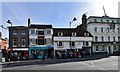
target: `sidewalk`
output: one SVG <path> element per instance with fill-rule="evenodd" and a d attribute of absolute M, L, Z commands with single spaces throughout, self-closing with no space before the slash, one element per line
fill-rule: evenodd
<path fill-rule="evenodd" d="M 91 60 L 95 60 L 107 57 L 110 55 L 93 55 L 95 56 L 91 56 L 83 58 L 76 58 L 62 59 L 46 59 L 44 60 L 40 59 L 32 60 L 18 61 L 14 61 L 2 63 L 3 66 L 6 67 L 18 66 L 29 65 L 34 65 L 38 64 L 36 65 L 42 64 L 40 65 L 45 64 L 51 64 L 62 63 L 69 62 L 82 61 Z"/>

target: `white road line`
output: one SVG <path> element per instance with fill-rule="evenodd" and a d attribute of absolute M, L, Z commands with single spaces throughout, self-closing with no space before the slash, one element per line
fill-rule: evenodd
<path fill-rule="evenodd" d="M 102 70 L 106 70 L 106 69 L 99 67 L 93 65 L 89 65 L 89 64 L 83 62 L 79 62 L 79 63 L 92 67 Z"/>

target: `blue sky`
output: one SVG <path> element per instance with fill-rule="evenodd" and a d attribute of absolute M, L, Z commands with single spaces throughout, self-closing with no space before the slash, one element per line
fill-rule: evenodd
<path fill-rule="evenodd" d="M 83 14 L 87 12 L 87 16 L 100 16 L 104 15 L 103 10 L 103 5 L 105 6 L 107 14 L 110 16 L 115 17 L 117 16 L 117 13 L 114 12 L 117 12 L 117 6 L 118 0 L 113 2 L 112 0 L 109 0 L 109 3 L 107 0 L 101 1 L 103 0 L 93 0 L 92 2 L 88 1 L 90 2 L 2 2 L 2 5 L 0 9 L 1 9 L 0 14 L 2 14 L 2 21 L 0 21 L 1 22 L 0 24 L 2 24 L 5 26 L 3 27 L 11 26 L 6 23 L 6 22 L 9 18 L 13 24 L 14 25 L 18 25 L 27 26 L 27 19 L 30 18 L 32 23 L 37 23 L 52 24 L 54 28 L 55 27 L 69 27 L 69 22 L 72 21 L 73 17 L 76 17 L 77 19 L 77 21 L 72 23 L 72 27 L 75 27 L 81 23 L 81 19 L 82 15 Z M 0 28 L 0 32 L 1 30 L 3 34 L 2 38 L 8 37 L 8 31 Z M 112 6 L 110 5 L 113 4 Z M 2 10 L 2 13 L 1 12 Z"/>
<path fill-rule="evenodd" d="M 55 27 L 69 27 L 69 22 L 72 21 L 73 17 L 77 17 L 77 15 L 75 14 L 79 13 L 78 22 L 76 20 L 76 24 L 79 24 L 80 22 L 80 20 L 82 16 L 81 15 L 86 12 L 83 12 L 83 11 L 88 4 L 87 2 L 5 2 L 3 3 L 2 4 L 2 25 L 3 23 L 4 27 L 11 26 L 6 23 L 6 22 L 9 18 L 13 24 L 13 26 L 16 25 L 22 25 L 26 26 L 27 24 L 27 19 L 30 18 L 32 23 L 37 23 L 52 24 L 54 28 Z M 8 31 L 5 30 L 1 30 L 5 33 Z M 72 26 L 75 26 L 75 24 L 73 23 L 74 25 Z"/>

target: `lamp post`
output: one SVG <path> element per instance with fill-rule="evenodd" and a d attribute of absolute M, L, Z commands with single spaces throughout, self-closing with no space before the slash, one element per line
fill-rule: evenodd
<path fill-rule="evenodd" d="M 9 20 L 6 21 L 8 22 L 6 23 L 11 24 L 11 28 L 12 26 L 12 22 Z"/>
<path fill-rule="evenodd" d="M 72 21 L 70 23 L 70 50 L 72 45 L 71 42 L 71 26 L 72 22 L 78 20 L 74 17 Z"/>

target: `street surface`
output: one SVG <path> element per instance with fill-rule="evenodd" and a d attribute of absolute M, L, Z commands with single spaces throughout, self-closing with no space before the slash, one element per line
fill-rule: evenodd
<path fill-rule="evenodd" d="M 96 60 L 83 61 L 71 62 L 60 63 L 54 64 L 42 64 L 28 65 L 21 66 L 7 67 L 1 69 L 6 70 L 118 70 L 118 56 L 111 56 L 109 57 Z"/>

